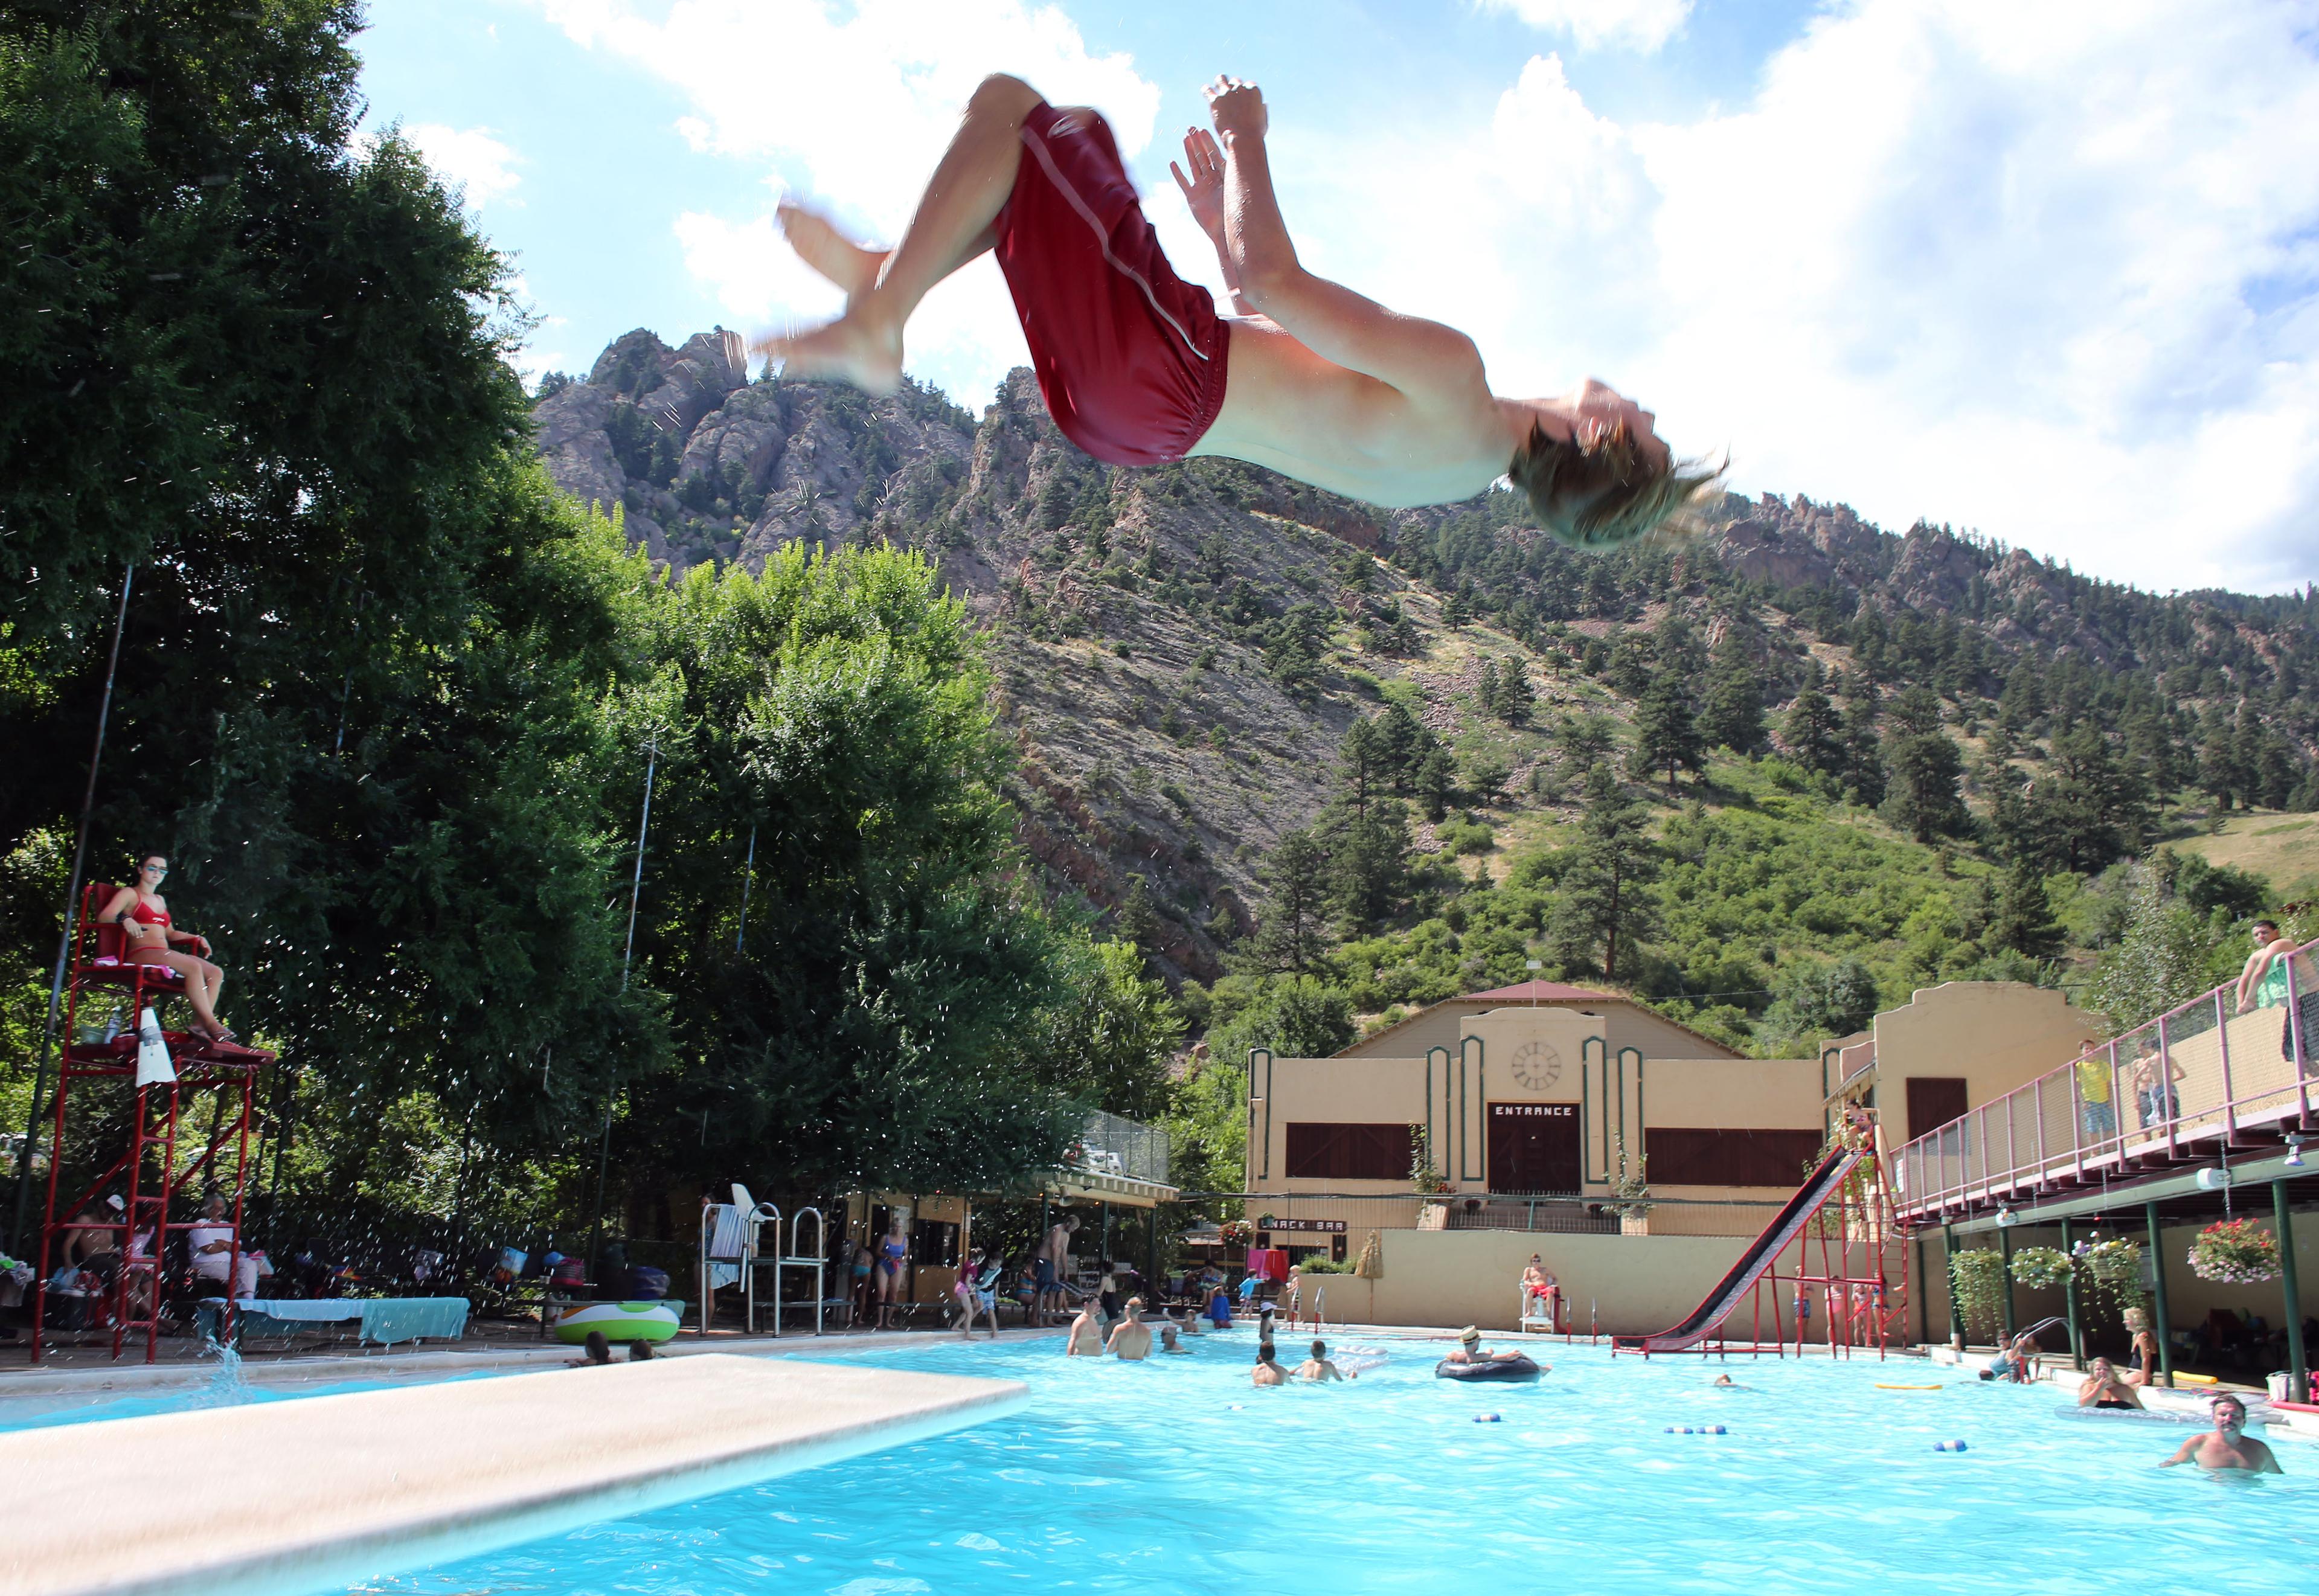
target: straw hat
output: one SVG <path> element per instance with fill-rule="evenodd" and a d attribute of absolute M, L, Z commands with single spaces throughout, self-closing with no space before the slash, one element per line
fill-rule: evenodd
<path fill-rule="evenodd" d="M 1480 1332 L 1476 1327 L 1469 1324 L 1459 1332 L 1458 1339 L 1463 1343 L 1477 1343 L 1481 1338 Z"/>

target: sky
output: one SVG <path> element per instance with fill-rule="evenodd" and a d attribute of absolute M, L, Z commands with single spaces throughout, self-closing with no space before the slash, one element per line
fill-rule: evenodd
<path fill-rule="evenodd" d="M 1269 148 L 1286 217 L 1305 266 L 1475 337 L 1500 393 L 1554 394 L 1591 374 L 1643 400 L 1679 452 L 1728 460 L 1732 487 L 1843 502 L 1895 532 L 1920 519 L 1956 527 L 2141 588 L 2287 591 L 2319 579 L 2319 0 L 374 0 L 362 50 L 368 132 L 399 124 L 514 263 L 537 322 L 521 367 L 583 372 L 609 340 L 641 325 L 672 343 L 717 324 L 749 333 L 828 318 L 837 296 L 795 261 L 771 224 L 776 201 L 795 193 L 872 240 L 896 236 L 977 80 L 1002 69 L 1106 115 L 1178 271 L 1218 289 L 1222 280 L 1167 171 L 1218 71 L 1259 83 L 1270 107 Z M 978 411 L 1025 351 L 998 273 L 986 257 L 935 290 L 909 327 L 908 368 Z"/>

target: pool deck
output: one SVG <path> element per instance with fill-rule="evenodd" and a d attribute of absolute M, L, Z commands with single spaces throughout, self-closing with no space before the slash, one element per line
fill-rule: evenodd
<path fill-rule="evenodd" d="M 15 1596 L 291 1595 L 467 1555 L 964 1428 L 1018 1409 L 1030 1394 L 1020 1383 L 725 1354 L 374 1390 L 0 1433 L 0 1477 L 9 1481 L 11 1533 L 0 1542 L 0 1588 Z"/>

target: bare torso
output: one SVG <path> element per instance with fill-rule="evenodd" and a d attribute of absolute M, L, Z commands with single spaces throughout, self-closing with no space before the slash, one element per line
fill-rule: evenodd
<path fill-rule="evenodd" d="M 1226 397 L 1218 417 L 1190 453 L 1242 459 L 1367 502 L 1388 508 L 1452 502 L 1477 494 L 1506 473 L 1521 437 L 1506 407 L 1476 381 L 1470 391 L 1422 401 L 1382 381 L 1326 360 L 1267 319 L 1229 318 L 1231 340 Z"/>

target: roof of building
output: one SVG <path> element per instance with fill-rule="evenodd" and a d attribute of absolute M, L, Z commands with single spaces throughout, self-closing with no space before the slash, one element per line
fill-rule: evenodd
<path fill-rule="evenodd" d="M 1629 1001 L 1615 995 L 1540 979 L 1533 980 L 1469 994 L 1448 1001 L 1465 1003 L 1563 1003 L 1579 1001 Z"/>
<path fill-rule="evenodd" d="M 1375 1043 L 1420 1021 L 1443 1005 L 1469 1005 L 1493 1008 L 1526 1004 L 1561 1005 L 1582 1003 L 1611 1003 L 1626 1005 L 1702 1041 L 1720 1054 L 1737 1056 L 1737 1050 L 1689 1026 L 1648 1009 L 1629 996 L 1539 979 L 1464 995 L 1412 1011 L 1401 1021 L 1356 1041 L 1340 1051 L 1340 1057 L 1357 1049 L 1374 1050 Z"/>

